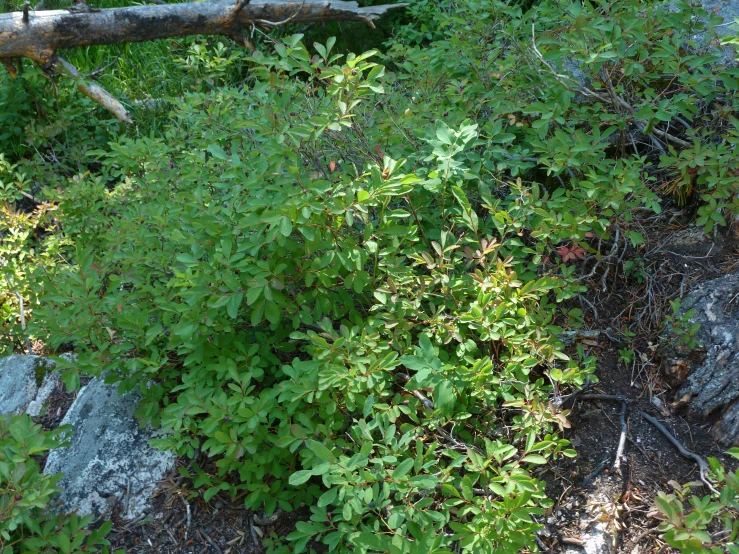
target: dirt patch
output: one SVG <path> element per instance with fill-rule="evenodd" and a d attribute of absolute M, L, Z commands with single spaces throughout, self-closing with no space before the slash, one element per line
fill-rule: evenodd
<path fill-rule="evenodd" d="M 621 395 L 627 399 L 627 436 L 620 471 L 614 471 L 614 462 L 621 433 L 621 402 L 612 400 L 575 400 L 569 416 L 571 426 L 566 435 L 580 455 L 551 470 L 554 475 L 542 475 L 548 484 L 547 491 L 556 502 L 540 538 L 540 549 L 553 553 L 598 552 L 671 552 L 655 530 L 659 522 L 653 509 L 653 501 L 659 490 L 670 494 L 678 484 L 700 481 L 696 462 L 680 455 L 675 447 L 656 427 L 641 416 L 642 411 L 656 418 L 686 448 L 704 458 L 714 457 L 730 469 L 736 469 L 736 459 L 726 455 L 711 439 L 710 423 L 687 420 L 674 403 L 674 393 L 660 375 L 659 343 L 664 317 L 671 312 L 669 300 L 683 296 L 703 281 L 719 277 L 736 268 L 739 261 L 737 242 L 720 235 L 708 240 L 698 229 L 678 225 L 664 216 L 642 224 L 640 230 L 647 238 L 646 246 L 638 250 L 624 242 L 618 263 L 594 272 L 589 281 L 589 291 L 581 300 L 589 329 L 602 331 L 598 343 L 590 352 L 598 357 L 597 369 L 598 383 L 590 392 L 608 395 Z M 588 544 L 595 523 L 604 529 L 610 542 L 610 548 Z M 708 493 L 705 488 L 695 487 L 695 493 L 702 495 Z"/>
<path fill-rule="evenodd" d="M 117 508 L 112 515 L 113 530 L 108 537 L 115 549 L 123 549 L 128 553 L 151 554 L 155 553 L 174 554 L 188 553 L 199 554 L 213 553 L 222 554 L 260 554 L 266 551 L 267 544 L 276 537 L 283 537 L 294 530 L 296 521 L 308 518 L 307 510 L 290 513 L 279 512 L 269 519 L 247 510 L 237 501 L 218 495 L 206 503 L 200 498 L 190 498 L 176 467 L 151 501 L 152 508 L 149 513 L 134 521 L 121 520 Z"/>
<path fill-rule="evenodd" d="M 61 381 L 57 380 L 51 394 L 48 398 L 45 404 L 45 408 L 39 416 L 35 419 L 37 423 L 41 425 L 44 430 L 52 430 L 60 425 L 64 417 L 76 398 L 79 391 L 69 392 Z M 89 381 L 89 377 L 80 377 L 80 388 L 86 385 Z"/>

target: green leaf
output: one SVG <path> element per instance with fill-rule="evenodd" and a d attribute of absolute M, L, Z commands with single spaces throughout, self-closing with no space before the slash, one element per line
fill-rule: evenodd
<path fill-rule="evenodd" d="M 297 440 L 294 436 L 288 435 L 284 435 L 286 436 L 279 437 L 274 443 L 276 447 L 282 448 L 286 448 L 292 444 Z"/>
<path fill-rule="evenodd" d="M 211 487 L 207 489 L 203 495 L 203 499 L 207 502 L 208 502 L 220 491 L 220 487 Z"/>
<path fill-rule="evenodd" d="M 439 481 L 435 477 L 419 475 L 409 479 L 409 484 L 414 487 L 421 489 L 427 489 L 434 488 Z"/>
<path fill-rule="evenodd" d="M 331 488 L 322 494 L 319 498 L 316 505 L 320 508 L 326 507 L 334 503 L 338 495 L 338 488 Z"/>
<path fill-rule="evenodd" d="M 292 232 L 293 227 L 292 222 L 288 217 L 284 216 L 280 219 L 279 229 L 282 236 L 289 237 Z"/>
<path fill-rule="evenodd" d="M 361 549 L 365 549 L 386 552 L 390 551 L 393 542 L 389 536 L 375 533 L 363 532 L 355 533 L 348 536 L 348 541 L 352 544 Z"/>
<path fill-rule="evenodd" d="M 181 253 L 176 255 L 176 259 L 181 262 L 189 265 L 196 264 L 197 260 L 191 254 Z"/>
<path fill-rule="evenodd" d="M 231 296 L 228 302 L 227 309 L 227 314 L 234 320 L 237 316 L 239 307 L 243 298 L 243 294 L 236 294 Z"/>
<path fill-rule="evenodd" d="M 224 150 L 219 145 L 215 144 L 210 144 L 206 149 L 216 158 L 223 160 L 227 160 L 228 156 Z"/>
<path fill-rule="evenodd" d="M 470 501 L 474 500 L 473 484 L 471 479 L 469 475 L 466 476 L 461 479 L 461 489 L 462 496 L 465 500 Z"/>
<path fill-rule="evenodd" d="M 524 457 L 520 460 L 525 463 L 529 463 L 539 465 L 547 463 L 547 459 L 544 456 L 536 454 L 530 454 Z"/>
<path fill-rule="evenodd" d="M 308 481 L 313 475 L 312 471 L 306 470 L 301 470 L 292 474 L 289 478 L 289 484 L 296 486 L 300 485 Z"/>
<path fill-rule="evenodd" d="M 323 461 L 334 461 L 335 458 L 331 451 L 325 446 L 319 442 L 314 440 L 308 440 L 307 443 L 307 447 L 315 454 L 317 458 Z"/>
<path fill-rule="evenodd" d="M 398 480 L 406 476 L 413 469 L 414 463 L 414 459 L 406 459 L 398 465 L 392 473 L 392 479 Z"/>
<path fill-rule="evenodd" d="M 434 405 L 444 417 L 449 417 L 452 415 L 456 401 L 456 395 L 454 387 L 450 381 L 445 380 L 438 384 L 434 390 Z"/>
<path fill-rule="evenodd" d="M 365 401 L 363 408 L 363 417 L 366 418 L 371 414 L 375 399 L 374 394 L 370 394 Z"/>
<path fill-rule="evenodd" d="M 57 537 L 59 547 L 62 553 L 69 553 L 71 550 L 71 543 L 68 536 L 62 531 Z"/>

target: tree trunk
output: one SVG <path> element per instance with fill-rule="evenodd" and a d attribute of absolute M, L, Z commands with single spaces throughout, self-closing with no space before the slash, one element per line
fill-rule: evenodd
<path fill-rule="evenodd" d="M 229 37 L 246 47 L 253 48 L 248 37 L 253 26 L 275 27 L 289 22 L 308 23 L 327 21 L 360 21 L 374 27 L 373 21 L 390 9 L 405 6 L 406 4 L 359 7 L 356 2 L 335 0 L 256 0 L 219 0 L 106 9 L 96 9 L 82 2 L 64 10 L 30 11 L 27 2 L 23 11 L 0 14 L 0 59 L 11 76 L 15 77 L 16 67 L 12 59 L 25 57 L 43 65 L 45 70 L 66 74 L 74 79 L 79 90 L 114 114 L 120 121 L 130 123 L 131 118 L 122 104 L 100 86 L 81 77 L 77 68 L 55 55 L 58 49 L 82 46 L 142 42 L 165 38 L 195 35 L 221 35 Z"/>
<path fill-rule="evenodd" d="M 61 48 L 146 41 L 164 38 L 194 35 L 225 35 L 244 44 L 249 27 L 253 25 L 275 26 L 285 22 L 361 21 L 373 26 L 372 21 L 390 9 L 404 4 L 378 6 L 359 8 L 356 2 L 317 0 L 280 0 L 248 2 L 248 0 L 210 0 L 201 2 L 141 6 L 98 10 L 80 3 L 66 10 L 12 12 L 0 15 L 0 59 L 26 57 L 44 65 L 52 61 L 55 51 Z"/>

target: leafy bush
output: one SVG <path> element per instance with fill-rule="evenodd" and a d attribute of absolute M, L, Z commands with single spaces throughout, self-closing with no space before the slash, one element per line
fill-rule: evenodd
<path fill-rule="evenodd" d="M 210 462 L 186 472 L 207 501 L 222 490 L 256 511 L 310 507 L 311 516 L 288 537 L 297 553 L 318 542 L 339 552 L 513 552 L 536 548 L 532 535 L 549 505 L 535 467 L 574 453 L 557 433 L 569 423 L 550 399 L 564 387 L 580 387 L 594 368 L 594 360 L 564 349 L 556 334 L 581 322 L 581 310 L 557 307 L 583 290 L 576 277 L 582 258 L 601 260 L 600 245 L 622 232 L 636 246 L 645 240 L 630 222 L 635 209 L 660 211 L 659 186 L 687 199 L 687 183 L 700 199 L 699 220 L 709 231 L 737 208 L 730 153 L 735 131 L 711 110 L 734 110 L 735 70 L 716 68 L 716 56 L 689 42 L 706 13 L 684 3 L 678 13 L 637 3 L 540 5 L 529 11 L 499 2 L 463 0 L 433 14 L 419 1 L 428 28 L 404 28 L 380 67 L 377 52 L 344 56 L 333 53 L 333 39 L 307 50 L 299 35 L 273 41 L 274 54 L 232 55 L 222 47 L 213 59 L 194 46 L 182 62 L 191 68 L 193 91 L 171 101 L 170 121 L 156 132 L 121 138 L 81 155 L 93 172 L 80 172 L 56 192 L 58 233 L 73 243 L 59 244 L 70 264 L 47 265 L 23 281 L 33 298 L 33 332 L 52 348 L 73 344 L 79 357 L 62 375 L 69 388 L 79 386 L 79 372 L 106 373 L 126 391 L 138 387 L 145 396 L 137 414 L 172 432 L 157 444 L 189 457 L 202 450 Z M 229 67 L 253 64 L 245 85 L 202 92 L 202 83 L 228 83 Z"/>
<path fill-rule="evenodd" d="M 105 537 L 112 527 L 109 522 L 92 531 L 85 529 L 92 521 L 92 517 L 57 514 L 51 511 L 51 502 L 58 489 L 54 485 L 62 475 L 45 475 L 34 457 L 50 449 L 61 446 L 60 436 L 67 428 L 60 428 L 52 432 L 44 432 L 26 415 L 0 415 L 0 550 L 3 554 L 26 553 L 77 553 L 93 551 L 107 553 L 109 544 Z"/>
<path fill-rule="evenodd" d="M 140 386 L 146 399 L 138 414 L 162 423 L 173 435 L 157 443 L 188 456 L 201 449 L 215 461 L 215 475 L 195 465 L 192 478 L 208 499 L 221 490 L 241 498 L 248 509 L 291 510 L 304 503 L 312 506 L 313 517 L 290 536 L 299 552 L 312 539 L 343 550 L 368 548 L 443 551 L 456 542 L 473 551 L 483 545 L 514 552 L 532 544 L 535 519 L 550 504 L 530 470 L 555 456 L 575 454 L 553 432 L 567 420 L 549 405 L 546 372 L 556 382 L 578 384 L 592 369 L 593 359 L 581 369 L 562 352 L 552 324 L 552 301 L 572 295 L 565 280 L 537 273 L 538 263 L 528 260 L 516 224 L 475 173 L 477 126 L 467 122 L 458 131 L 438 122 L 416 174 L 402 172 L 403 161 L 385 156 L 381 165 L 372 146 L 358 160 L 323 158 L 335 141 L 370 131 L 355 113 L 381 90 L 382 69 L 363 56 L 348 56 L 340 66 L 329 45 L 316 45 L 317 63 L 296 37 L 275 46 L 277 56 L 254 58 L 261 66 L 248 90 L 226 89 L 210 95 L 193 94 L 178 102 L 165 138 L 122 141 L 101 154 L 104 178 L 86 177 L 62 196 L 60 205 L 66 232 L 78 237 L 77 264 L 49 273 L 35 318 L 47 328 L 49 345 L 74 342 L 83 368 L 94 373 L 109 369 L 125 390 Z M 62 378 L 75 387 L 77 368 L 69 368 Z M 105 187 L 107 178 L 120 182 L 113 191 Z"/>
<path fill-rule="evenodd" d="M 681 303 L 679 299 L 675 299 L 669 303 L 673 314 L 665 316 L 665 325 L 678 348 L 684 348 L 688 350 L 701 346 L 697 336 L 701 326 L 700 323 L 690 321 L 697 311 L 693 308 L 680 312 Z"/>
<path fill-rule="evenodd" d="M 420 120 L 430 118 L 424 106 L 434 106 L 437 118 L 448 112 L 447 124 L 455 125 L 468 116 L 478 121 L 488 139 L 486 169 L 524 176 L 553 188 L 559 186 L 574 198 L 583 197 L 591 211 L 595 192 L 612 190 L 613 198 L 600 201 L 607 217 L 638 205 L 623 206 L 629 195 L 653 209 L 656 175 L 664 188 L 686 201 L 691 195 L 698 200 L 699 224 L 710 232 L 715 224 L 726 225 L 725 215 L 738 213 L 735 147 L 738 121 L 730 115 L 735 110 L 739 69 L 721 64 L 721 53 L 712 46 L 711 14 L 691 3 L 645 5 L 639 2 L 599 3 L 542 3 L 524 14 L 520 8 L 502 3 L 465 0 L 435 14 L 435 30 L 444 36 L 425 47 L 412 46 L 414 34 L 400 31 L 406 43 L 390 50 L 390 57 L 397 69 L 398 86 L 408 83 L 406 102 L 387 103 L 397 116 L 410 109 Z"/>
<path fill-rule="evenodd" d="M 713 480 L 717 481 L 718 494 L 699 497 L 690 492 L 694 485 L 703 486 L 703 482 L 689 483 L 676 489 L 674 494 L 659 493 L 655 500 L 655 506 L 663 521 L 659 527 L 667 544 L 685 554 L 718 554 L 739 552 L 737 541 L 739 534 L 739 471 L 729 472 L 715 458 L 709 458 Z M 739 459 L 739 449 L 733 448 L 728 453 Z M 691 508 L 687 514 L 684 505 L 687 500 Z"/>
<path fill-rule="evenodd" d="M 53 213 L 57 207 L 49 203 L 38 204 L 31 213 L 19 207 L 19 203 L 33 198 L 28 177 L 0 153 L 0 335 L 13 338 L 0 343 L 0 352 L 11 351 L 17 347 L 27 347 L 29 338 L 25 328 L 25 322 L 32 314 L 32 308 L 27 302 L 30 292 L 29 286 L 46 267 L 52 267 L 58 260 L 60 252 L 72 242 L 49 230 L 54 226 Z"/>

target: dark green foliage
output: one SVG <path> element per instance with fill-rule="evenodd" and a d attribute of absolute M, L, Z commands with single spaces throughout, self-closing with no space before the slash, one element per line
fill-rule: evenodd
<path fill-rule="evenodd" d="M 40 426 L 34 424 L 29 416 L 21 415 L 0 415 L 0 550 L 3 554 L 26 553 L 77 553 L 93 551 L 107 553 L 109 542 L 104 538 L 111 529 L 110 522 L 93 531 L 85 530 L 92 520 L 90 516 L 81 518 L 75 515 L 58 515 L 47 509 L 50 505 L 57 490 L 54 485 L 62 475 L 44 475 L 35 457 L 62 444 L 59 436 L 64 432 L 68 432 L 69 428 L 60 428 L 52 432 L 42 432 Z"/>
<path fill-rule="evenodd" d="M 409 8 L 414 20 L 398 28 L 386 54 L 341 55 L 333 38 L 306 47 L 302 35 L 266 38 L 254 57 L 214 41 L 190 41 L 179 57 L 186 93 L 166 98 L 166 120 L 153 115 L 147 132 L 118 137 L 105 145 L 84 138 L 75 175 L 44 195 L 56 202 L 58 228 L 42 237 L 16 239 L 10 252 L 17 258 L 33 243 L 49 255 L 34 273 L 13 269 L 32 305 L 32 333 L 53 348 L 74 346 L 79 359 L 63 373 L 68 386 L 77 387 L 80 373 L 108 373 L 125 390 L 138 387 L 145 396 L 138 413 L 172 433 L 156 443 L 189 457 L 202 450 L 214 464 L 215 472 L 196 465 L 187 474 L 206 500 L 223 490 L 252 510 L 310 506 L 311 517 L 287 537 L 291 550 L 304 551 L 315 541 L 339 552 L 513 552 L 537 548 L 532 535 L 550 502 L 531 468 L 574 453 L 557 434 L 568 420 L 550 400 L 564 388 L 582 386 L 595 360 L 562 348 L 556 334 L 581 322 L 580 309 L 562 310 L 558 304 L 584 290 L 575 277 L 582 256 L 600 257 L 597 244 L 623 232 L 636 247 L 645 240 L 631 224 L 633 209 L 660 211 L 659 192 L 674 186 L 687 200 L 689 183 L 701 224 L 709 231 L 736 212 L 736 119 L 715 115 L 735 110 L 736 72 L 715 66 L 716 55 L 690 43 L 700 11 L 685 4 L 676 15 L 632 1 L 616 5 L 540 4 L 530 10 L 500 2 L 466 0 L 436 5 L 419 0 Z M 26 182 L 7 166 L 8 188 L 14 195 Z M 48 170 L 37 160 L 22 160 L 19 167 L 32 173 Z M 15 308 L 8 293 L 7 314 Z"/>

